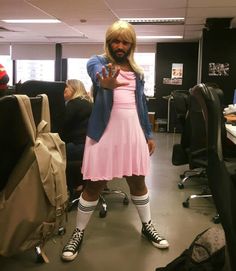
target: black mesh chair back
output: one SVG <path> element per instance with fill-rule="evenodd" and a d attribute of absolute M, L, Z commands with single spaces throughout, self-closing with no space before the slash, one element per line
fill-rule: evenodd
<path fill-rule="evenodd" d="M 206 149 L 207 139 L 205 122 L 203 113 L 199 103 L 195 97 L 192 92 L 193 90 L 190 91 L 189 110 L 190 134 L 189 160 L 190 168 L 202 167 L 206 167 Z"/>
<path fill-rule="evenodd" d="M 236 261 L 235 257 L 236 253 L 236 182 L 235 173 L 236 165 L 235 161 L 230 167 L 227 167 L 223 154 L 222 145 L 222 109 L 220 101 L 216 91 L 213 89 L 201 83 L 194 91 L 193 93 L 200 103 L 205 116 L 207 131 L 207 137 L 208 141 L 207 148 L 208 163 L 207 172 L 209 185 L 211 189 L 212 194 L 226 236 L 227 244 L 231 266 L 231 270 L 236 270 Z"/>
<path fill-rule="evenodd" d="M 177 165 L 189 164 L 189 170 L 185 170 L 183 174 L 180 175 L 181 181 L 177 184 L 180 189 L 184 188 L 184 185 L 187 181 L 197 177 L 198 178 L 206 178 L 206 169 L 207 163 L 206 148 L 206 144 L 207 140 L 205 123 L 203 114 L 201 108 L 196 99 L 192 94 L 192 88 L 188 92 L 176 93 L 175 101 L 176 99 L 176 110 L 179 110 L 179 115 L 183 117 L 185 113 L 185 117 L 183 120 L 183 130 L 181 134 L 180 144 L 176 144 L 173 146 L 172 159 L 172 164 Z M 178 102 L 181 96 L 182 103 Z"/>
<path fill-rule="evenodd" d="M 196 100 L 196 98 L 192 95 L 190 90 L 189 94 L 183 93 L 178 93 L 174 99 L 175 106 L 177 111 L 177 115 L 182 118 L 183 130 L 181 134 L 180 144 L 176 144 L 173 149 L 173 151 L 178 151 L 181 149 L 182 151 L 188 159 L 183 159 L 183 163 L 179 164 L 184 164 L 184 162 L 189 164 L 189 168 L 192 169 L 206 165 L 206 155 L 205 151 L 206 147 L 206 131 L 204 119 L 200 106 Z M 172 155 L 172 164 L 178 164 L 178 163 L 174 163 Z M 181 145 L 177 149 L 177 145 Z"/>
<path fill-rule="evenodd" d="M 189 91 L 182 91 L 176 90 L 171 92 L 171 95 L 173 99 L 174 108 L 176 113 L 177 118 L 179 121 L 183 130 L 183 128 L 185 124 L 186 114 L 188 110 Z"/>
<path fill-rule="evenodd" d="M 14 95 L 8 95 L 10 96 L 5 96 L 0 99 L 0 131 L 1 129 L 0 138 L 0 153 L 1 157 L 0 170 L 0 191 L 4 188 L 11 173 L 14 168 L 19 160 L 25 149 L 28 144 L 30 144 L 27 130 L 23 121 L 19 107 L 18 102 Z M 41 113 L 41 106 L 40 108 L 41 101 L 41 97 L 31 99 L 31 100 L 34 117 L 39 120 Z"/>
<path fill-rule="evenodd" d="M 30 97 L 34 97 L 38 95 L 39 94 L 45 94 L 48 96 L 49 102 L 50 111 L 51 123 L 51 131 L 54 132 L 60 132 L 62 127 L 63 119 L 65 114 L 65 110 L 64 91 L 66 84 L 65 82 L 56 81 L 56 82 L 45 81 L 33 80 L 29 80 L 17 86 L 16 93 L 19 94 L 25 94 L 29 96 Z"/>
<path fill-rule="evenodd" d="M 189 148 L 190 144 L 189 140 L 190 136 L 190 127 L 188 110 L 189 108 L 189 91 L 179 91 L 175 90 L 177 91 L 172 91 L 173 103 L 176 115 L 181 127 L 181 134 L 180 143 L 173 146 L 172 157 L 172 164 L 175 165 L 179 165 L 188 164 L 188 155 L 187 155 Z"/>

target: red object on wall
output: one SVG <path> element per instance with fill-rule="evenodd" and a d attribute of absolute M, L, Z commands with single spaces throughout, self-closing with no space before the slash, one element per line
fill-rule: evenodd
<path fill-rule="evenodd" d="M 1 63 L 0 65 L 0 90 L 4 90 L 7 89 L 7 84 L 9 81 L 9 77 L 6 71 L 4 66 Z"/>

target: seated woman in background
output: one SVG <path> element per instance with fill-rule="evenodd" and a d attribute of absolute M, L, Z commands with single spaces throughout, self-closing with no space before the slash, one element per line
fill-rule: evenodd
<path fill-rule="evenodd" d="M 84 84 L 79 80 L 75 79 L 71 79 L 66 81 L 66 86 L 64 92 L 64 97 L 66 104 L 66 109 L 65 116 L 60 137 L 66 144 L 67 165 L 74 161 L 82 161 L 83 157 L 84 147 L 87 130 L 88 121 L 91 113 L 93 104 L 92 99 L 85 89 Z M 72 168 L 67 168 L 67 182 L 68 188 L 71 193 L 82 190 L 84 182 L 79 168 L 70 167 Z M 78 179 L 81 175 L 81 183 L 78 183 Z M 74 170 L 76 174 L 73 174 Z"/>

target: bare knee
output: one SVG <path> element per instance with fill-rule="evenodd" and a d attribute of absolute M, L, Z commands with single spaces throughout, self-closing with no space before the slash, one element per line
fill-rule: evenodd
<path fill-rule="evenodd" d="M 147 188 L 145 182 L 145 177 L 143 176 L 128 176 L 130 177 L 126 177 L 126 179 L 130 189 L 130 192 L 132 195 L 141 196 L 147 193 Z"/>
<path fill-rule="evenodd" d="M 100 194 L 106 186 L 106 181 L 88 181 L 83 191 L 82 198 L 88 201 L 94 201 L 98 199 Z"/>

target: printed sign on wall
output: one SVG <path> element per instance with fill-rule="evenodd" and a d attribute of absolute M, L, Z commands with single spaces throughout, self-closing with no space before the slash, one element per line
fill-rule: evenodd
<path fill-rule="evenodd" d="M 177 78 L 183 78 L 183 64 L 181 63 L 173 63 L 172 66 L 172 70 L 171 77 L 172 79 Z"/>

